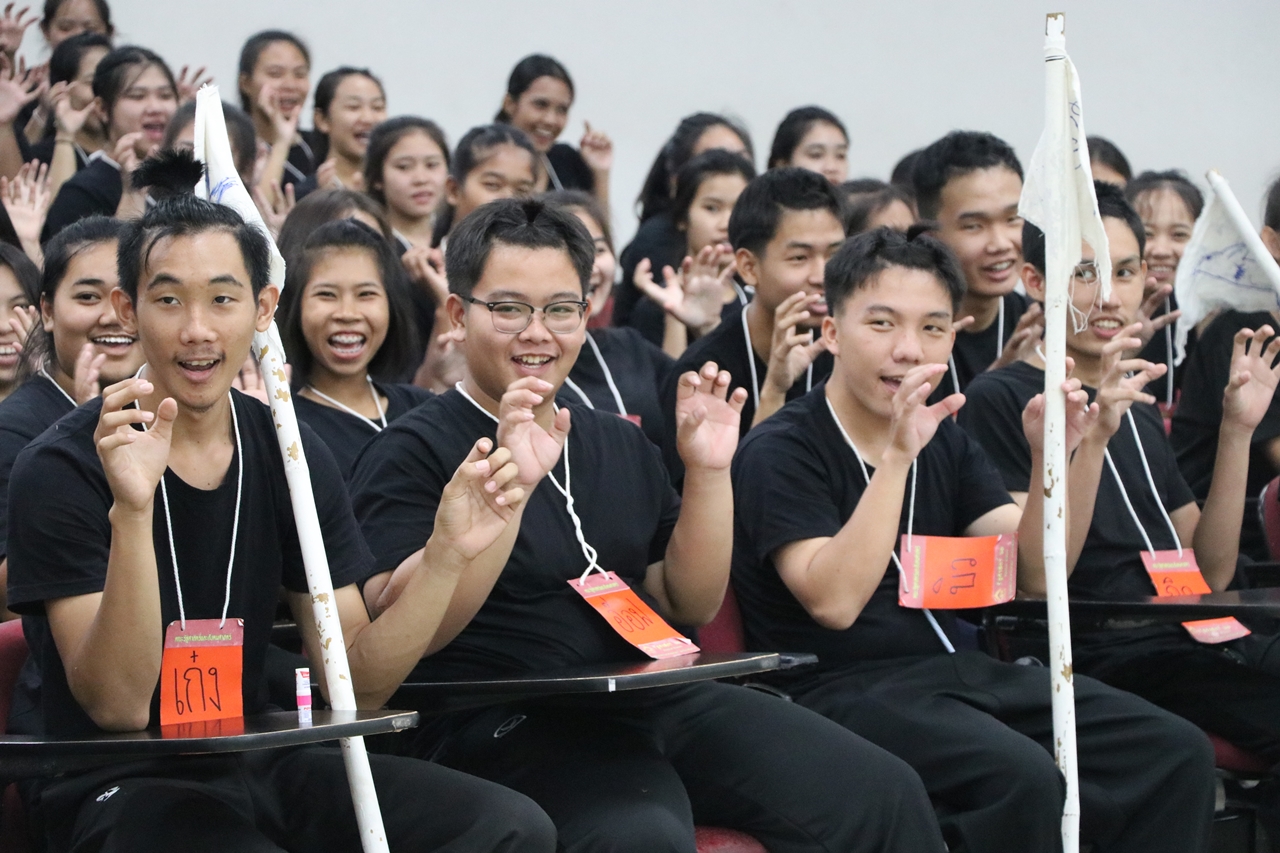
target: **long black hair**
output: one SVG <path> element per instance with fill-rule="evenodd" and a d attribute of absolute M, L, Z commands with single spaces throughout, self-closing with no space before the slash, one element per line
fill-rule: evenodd
<path fill-rule="evenodd" d="M 514 102 L 540 77 L 550 77 L 564 83 L 568 87 L 571 100 L 575 93 L 574 85 L 568 71 L 558 60 L 543 54 L 533 54 L 525 57 L 517 63 L 509 76 L 506 93 Z M 498 123 L 508 123 L 511 118 L 504 107 L 500 107 L 493 120 Z"/>
<path fill-rule="evenodd" d="M 656 215 L 670 210 L 673 198 L 675 177 L 679 171 L 693 156 L 693 150 L 704 133 L 713 127 L 722 126 L 736 134 L 745 146 L 747 159 L 755 159 L 749 134 L 742 125 L 725 116 L 707 112 L 699 112 L 683 118 L 672 135 L 664 145 L 653 162 L 637 200 L 640 221 L 644 222 Z"/>

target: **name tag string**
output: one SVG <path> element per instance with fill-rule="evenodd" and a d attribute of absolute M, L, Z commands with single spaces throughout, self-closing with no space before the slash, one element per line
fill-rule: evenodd
<path fill-rule="evenodd" d="M 744 307 L 740 314 L 744 336 L 747 361 L 751 378 L 751 389 L 754 408 L 758 411 L 759 405 L 760 383 L 758 377 L 758 373 L 755 362 L 756 357 L 751 341 L 746 308 Z M 806 373 L 806 392 L 811 391 L 813 386 L 813 364 L 811 360 Z M 813 334 L 810 330 L 811 341 Z"/>
<path fill-rule="evenodd" d="M 870 485 L 870 476 L 869 471 L 861 454 L 841 422 L 829 398 L 824 396 L 824 401 L 833 420 L 845 441 L 853 452 L 868 485 Z M 908 511 L 907 540 L 910 549 L 912 540 L 914 521 L 914 508 L 916 500 L 917 484 L 918 460 L 913 460 L 911 468 L 911 487 Z M 955 647 L 940 626 L 931 610 L 922 607 L 922 611 L 935 634 L 949 653 L 955 653 Z M 891 554 L 891 558 L 900 575 L 906 572 L 895 549 Z"/>
<path fill-rule="evenodd" d="M 1126 416 L 1133 435 L 1152 495 L 1172 537 L 1179 555 L 1182 556 L 1183 547 L 1176 530 L 1160 496 L 1145 454 L 1145 450 L 1140 438 L 1132 412 L 1128 409 Z M 1154 555 L 1156 549 L 1136 511 L 1108 449 L 1104 452 L 1104 456 L 1119 488 L 1125 504 L 1147 547 L 1148 551 Z"/>
<path fill-rule="evenodd" d="M 625 417 L 628 413 L 619 390 L 616 384 L 610 369 L 593 337 L 588 332 L 586 340 L 602 369 L 606 383 L 614 399 L 619 414 Z M 565 384 L 578 395 L 581 400 L 590 408 L 594 409 L 595 405 L 581 388 L 568 377 L 566 377 Z"/>
<path fill-rule="evenodd" d="M 46 367 L 42 365 L 39 370 L 39 374 L 49 381 L 71 404 L 75 409 L 79 405 L 71 395 L 66 392 L 64 388 L 48 373 Z"/>
<path fill-rule="evenodd" d="M 357 418 L 372 428 L 375 432 L 379 432 L 388 426 L 385 411 L 371 377 L 366 374 L 366 379 L 377 410 L 379 419 L 377 422 L 365 416 L 332 397 L 323 393 L 311 385 L 306 385 L 306 390 L 329 403 L 335 407 Z"/>
<path fill-rule="evenodd" d="M 1004 341 L 1005 303 L 1002 296 L 998 306 L 996 361 L 1003 355 Z M 961 389 L 954 354 L 950 354 L 948 358 L 948 365 L 954 393 L 960 393 Z"/>

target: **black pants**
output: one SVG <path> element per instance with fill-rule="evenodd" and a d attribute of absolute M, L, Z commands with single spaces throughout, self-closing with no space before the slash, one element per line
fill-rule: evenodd
<path fill-rule="evenodd" d="M 558 830 L 561 851 L 609 851 L 613 853 L 694 853 L 694 823 L 739 829 L 758 838 L 772 853 L 886 851 L 933 853 L 945 848 L 920 778 L 903 762 L 827 720 L 785 700 L 745 688 L 712 682 L 683 687 L 638 691 L 555 702 L 547 700 L 486 710 L 455 731 L 444 745 L 440 761 L 527 794 L 549 813 Z"/>
<path fill-rule="evenodd" d="M 1187 637 L 1182 645 L 1172 650 L 1166 645 L 1147 654 L 1139 643 L 1126 651 L 1101 648 L 1097 654 L 1079 653 L 1077 667 L 1102 681 L 1138 695 L 1255 754 L 1280 768 L 1280 663 L 1276 636 L 1253 635 L 1222 646 L 1200 644 Z"/>
<path fill-rule="evenodd" d="M 1053 733 L 1048 669 L 1001 663 L 976 651 L 873 664 L 835 673 L 795 699 L 902 758 L 919 773 L 933 799 L 950 849 L 989 853 L 1061 850 L 1060 824 L 1066 786 L 1052 756 Z M 1082 837 L 1100 851 L 1192 853 L 1206 848 L 1214 807 L 1213 752 L 1206 738 L 1197 728 L 1147 702 L 1084 677 L 1075 678 L 1075 689 Z"/>
<path fill-rule="evenodd" d="M 362 847 L 340 750 L 332 747 L 307 747 L 119 765 L 43 786 L 32 802 L 34 819 L 43 826 L 50 851 L 81 853 L 173 853 L 266 853 L 327 851 L 357 853 Z M 526 797 L 488 782 L 415 759 L 371 755 L 370 760 L 389 846 L 393 853 L 459 852 L 549 853 L 555 849 L 555 829 L 546 815 Z"/>

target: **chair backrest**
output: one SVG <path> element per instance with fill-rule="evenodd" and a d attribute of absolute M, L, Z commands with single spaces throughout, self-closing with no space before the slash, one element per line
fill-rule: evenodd
<path fill-rule="evenodd" d="M 698 630 L 698 645 L 703 651 L 721 653 L 736 653 L 746 651 L 741 617 L 732 586 L 728 586 L 722 605 L 716 617 L 709 623 Z"/>
<path fill-rule="evenodd" d="M 28 647 L 23 633 L 21 620 L 14 620 L 0 623 L 0 734 L 5 731 L 9 714 L 11 696 L 17 681 L 19 673 L 28 655 Z"/>
<path fill-rule="evenodd" d="M 1280 476 L 1270 481 L 1261 493 L 1259 500 L 1260 506 L 1259 510 L 1261 515 L 1268 549 L 1273 560 L 1280 560 Z"/>

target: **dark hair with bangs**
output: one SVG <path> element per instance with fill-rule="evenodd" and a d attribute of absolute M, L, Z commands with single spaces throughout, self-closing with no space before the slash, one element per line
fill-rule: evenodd
<path fill-rule="evenodd" d="M 984 169 L 1003 167 L 1023 178 L 1023 169 L 1012 147 L 991 133 L 959 130 L 949 133 L 917 153 L 912 168 L 912 180 L 920 217 L 935 220 L 941 208 L 941 195 L 947 183 L 956 178 Z"/>
<path fill-rule="evenodd" d="M 433 121 L 415 116 L 398 116 L 383 121 L 371 131 L 366 152 L 364 175 L 366 192 L 381 204 L 385 205 L 384 174 L 387 158 L 394 147 L 399 141 L 416 132 L 426 135 L 441 150 L 446 170 L 452 165 L 450 152 L 443 130 Z"/>
<path fill-rule="evenodd" d="M 396 256 L 382 235 L 363 223 L 352 219 L 339 219 L 320 226 L 303 244 L 290 263 L 278 310 L 280 332 L 292 369 L 291 385 L 295 390 L 307 384 L 315 362 L 302 329 L 302 305 L 307 286 L 317 265 L 331 253 L 346 251 L 365 252 L 371 257 L 377 267 L 388 305 L 389 322 L 385 339 L 367 366 L 368 374 L 376 381 L 395 381 L 408 370 L 419 351 L 419 344 L 410 285 Z"/>
<path fill-rule="evenodd" d="M 1125 196 L 1135 209 L 1141 204 L 1144 196 L 1155 191 L 1167 189 L 1178 195 L 1188 210 L 1193 220 L 1198 218 L 1203 208 L 1204 203 L 1203 194 L 1181 170 L 1153 171 L 1149 170 L 1142 173 L 1127 183 L 1124 189 Z"/>
<path fill-rule="evenodd" d="M 827 210 L 844 226 L 844 206 L 839 190 L 820 174 L 797 167 L 784 167 L 767 171 L 750 182 L 738 198 L 729 221 L 729 241 L 735 250 L 746 249 L 758 257 L 763 256 L 765 248 L 775 235 L 786 211 Z"/>
<path fill-rule="evenodd" d="M 570 211 L 581 210 L 593 219 L 600 228 L 611 253 L 616 255 L 612 230 L 607 213 L 594 195 L 581 190 L 554 190 L 539 195 L 538 199 L 549 205 L 565 209 Z"/>
<path fill-rule="evenodd" d="M 959 263 L 949 248 L 940 240 L 915 226 L 907 235 L 885 226 L 855 236 L 845 242 L 826 264 L 824 278 L 825 295 L 832 314 L 838 313 L 853 293 L 867 286 L 884 270 L 894 266 L 924 271 L 933 274 L 950 298 L 953 313 L 958 310 L 965 291 L 965 279 Z"/>
<path fill-rule="evenodd" d="M 768 160 L 768 169 L 788 165 L 806 134 L 817 124 L 828 124 L 839 130 L 847 143 L 849 139 L 845 125 L 835 114 L 819 106 L 806 106 L 791 110 L 782 120 L 775 133 Z"/>
<path fill-rule="evenodd" d="M 293 45 L 302 55 L 309 69 L 311 65 L 311 58 L 308 46 L 297 36 L 284 30 L 265 30 L 252 35 L 243 45 L 239 60 L 238 71 L 240 76 L 251 77 L 261 55 L 272 43 L 283 42 Z M 238 91 L 242 108 L 247 112 L 251 112 L 253 105 L 242 86 Z"/>
<path fill-rule="evenodd" d="M 689 160 L 677 173 L 676 186 L 671 208 L 672 219 L 678 225 L 687 226 L 689 213 L 698 192 L 704 182 L 709 178 L 722 175 L 739 175 L 748 184 L 757 177 L 754 165 L 741 155 L 722 149 L 711 149 Z"/>
<path fill-rule="evenodd" d="M 1145 256 L 1146 237 L 1145 228 L 1140 217 L 1126 199 L 1125 190 L 1114 184 L 1096 179 L 1094 183 L 1097 198 L 1099 216 L 1123 220 L 1135 236 L 1138 246 L 1140 258 Z M 1024 220 L 1023 229 L 1023 258 L 1044 276 L 1046 267 L 1046 256 L 1045 235 L 1039 227 L 1029 221 Z"/>

